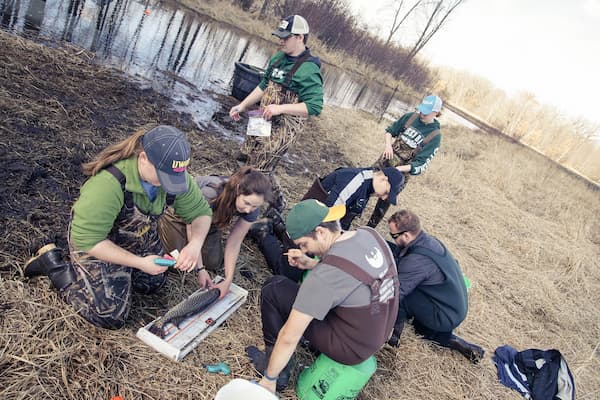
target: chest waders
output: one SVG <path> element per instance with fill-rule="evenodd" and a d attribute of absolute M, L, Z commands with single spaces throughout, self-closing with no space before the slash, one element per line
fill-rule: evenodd
<path fill-rule="evenodd" d="M 278 237 L 285 243 L 291 244 L 286 232 L 283 219 L 281 215 L 287 204 L 281 186 L 273 172 L 281 159 L 297 139 L 304 128 L 306 118 L 287 114 L 281 114 L 271 119 L 272 127 L 270 137 L 246 136 L 245 140 L 241 147 L 242 158 L 246 159 L 246 164 L 250 165 L 267 174 L 270 178 L 274 200 L 263 216 L 271 219 Z M 261 109 L 272 104 L 295 104 L 299 103 L 298 94 L 289 89 L 294 75 L 300 66 L 311 56 L 307 50 L 295 63 L 287 73 L 282 83 L 275 83 L 269 79 L 267 86 L 264 91 L 260 104 Z M 270 78 L 274 68 L 279 67 L 284 60 L 284 55 L 266 71 L 266 76 Z"/>
<path fill-rule="evenodd" d="M 117 329 L 123 326 L 128 315 L 131 305 L 130 297 L 132 289 L 145 294 L 154 292 L 163 286 L 166 280 L 166 272 L 158 275 L 150 275 L 134 268 L 99 260 L 85 252 L 76 250 L 69 242 L 72 263 L 77 272 L 77 280 L 65 292 L 65 301 L 73 306 L 81 316 L 96 326 L 111 329 Z M 162 248 L 157 231 L 157 222 L 159 215 L 146 214 L 139 210 L 134 203 L 132 193 L 125 190 L 125 176 L 114 165 L 106 168 L 121 184 L 124 194 L 124 203 L 107 238 L 118 246 L 132 253 L 143 257 L 151 254 L 162 255 Z M 167 202 L 174 202 L 174 196 L 167 195 Z"/>
<path fill-rule="evenodd" d="M 436 129 L 427 136 L 414 148 L 410 146 L 402 140 L 400 135 L 392 142 L 393 156 L 391 160 L 385 159 L 383 155 L 375 162 L 374 167 L 381 169 L 388 167 L 395 167 L 410 164 L 417 154 L 433 139 L 440 134 L 440 130 Z M 389 208 L 390 204 L 387 200 L 378 199 L 368 223 L 367 226 L 374 228 L 377 226 Z M 400 133 L 402 133 L 415 122 L 419 115 L 416 111 L 409 117 Z M 410 172 L 403 172 L 404 176 L 402 191 L 410 177 Z"/>
<path fill-rule="evenodd" d="M 246 136 L 245 140 L 241 148 L 241 153 L 247 156 L 247 164 L 251 165 L 264 172 L 269 173 L 273 172 L 282 157 L 296 140 L 304 127 L 306 118 L 287 114 L 282 114 L 272 118 L 272 124 L 271 135 L 267 137 Z M 285 60 L 284 55 L 267 70 L 266 75 L 269 79 L 260 103 L 261 108 L 274 104 L 295 104 L 299 103 L 298 94 L 289 89 L 294 75 L 300 66 L 311 56 L 308 50 L 296 61 L 291 70 L 287 72 L 284 81 L 278 84 L 270 80 L 273 69 L 279 66 Z"/>

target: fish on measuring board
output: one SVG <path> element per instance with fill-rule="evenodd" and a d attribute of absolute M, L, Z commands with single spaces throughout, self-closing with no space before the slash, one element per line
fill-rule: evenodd
<path fill-rule="evenodd" d="M 179 330 L 179 323 L 189 317 L 203 311 L 215 302 L 220 297 L 220 290 L 217 288 L 208 289 L 200 290 L 194 293 L 188 298 L 171 309 L 163 316 L 156 321 L 149 329 L 151 333 L 162 338 L 166 337 L 166 324 L 170 322 L 176 326 Z"/>

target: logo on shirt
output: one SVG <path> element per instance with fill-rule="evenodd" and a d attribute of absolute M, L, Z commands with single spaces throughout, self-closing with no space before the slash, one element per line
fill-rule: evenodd
<path fill-rule="evenodd" d="M 420 131 L 411 126 L 410 126 L 403 132 L 402 137 L 403 142 L 407 144 L 410 148 L 416 148 L 423 140 L 423 136 Z"/>
<path fill-rule="evenodd" d="M 381 268 L 384 264 L 384 259 L 383 254 L 382 254 L 380 249 L 376 247 L 373 248 L 373 249 L 368 252 L 365 256 L 365 258 L 371 267 L 377 269 Z"/>
<path fill-rule="evenodd" d="M 285 71 L 281 69 L 277 68 L 274 68 L 271 74 L 272 79 L 283 79 L 283 78 L 285 75 Z"/>

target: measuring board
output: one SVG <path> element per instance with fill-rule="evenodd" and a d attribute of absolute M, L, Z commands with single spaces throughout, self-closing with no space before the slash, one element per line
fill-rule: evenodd
<path fill-rule="evenodd" d="M 164 338 L 155 335 L 148 330 L 159 318 L 138 330 L 137 335 L 143 342 L 174 361 L 179 361 L 184 357 L 246 301 L 248 292 L 244 289 L 232 283 L 229 291 L 226 296 L 218 300 L 207 309 L 198 314 L 189 317 L 179 323 L 179 328 L 170 322 L 165 325 L 167 332 Z M 221 277 L 217 277 L 216 282 L 223 279 Z"/>

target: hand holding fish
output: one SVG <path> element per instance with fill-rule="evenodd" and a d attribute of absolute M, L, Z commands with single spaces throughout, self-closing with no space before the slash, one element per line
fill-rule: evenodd
<path fill-rule="evenodd" d="M 220 290 L 220 294 L 219 299 L 223 298 L 229 291 L 231 283 L 232 282 L 226 279 L 225 279 L 217 284 L 213 284 L 212 283 L 211 288 L 217 288 Z"/>
<path fill-rule="evenodd" d="M 212 282 L 210 276 L 206 270 L 202 269 L 198 271 L 197 275 L 197 279 L 200 287 L 204 288 L 208 287 L 212 287 Z"/>

